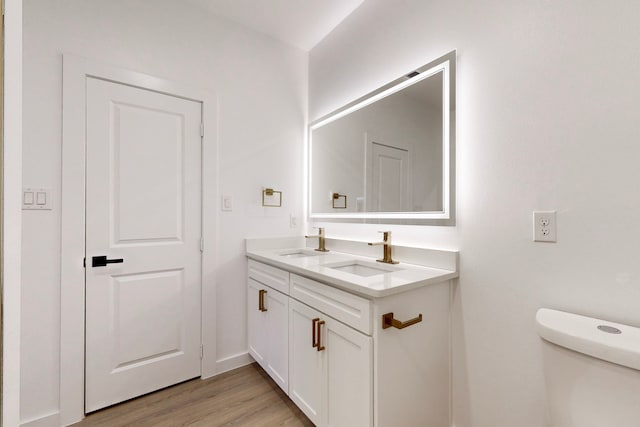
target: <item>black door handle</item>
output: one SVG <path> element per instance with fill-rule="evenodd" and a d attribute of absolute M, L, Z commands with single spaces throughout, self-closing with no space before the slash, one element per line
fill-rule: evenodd
<path fill-rule="evenodd" d="M 107 259 L 107 256 L 95 256 L 93 257 L 92 258 L 92 267 L 103 267 L 108 265 L 106 264 L 117 263 L 123 263 L 124 259 L 123 258 L 113 259 Z"/>

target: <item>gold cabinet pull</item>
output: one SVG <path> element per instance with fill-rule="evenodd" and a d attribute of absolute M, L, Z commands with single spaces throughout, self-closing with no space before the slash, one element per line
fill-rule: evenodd
<path fill-rule="evenodd" d="M 325 321 L 318 321 L 317 324 L 317 329 L 316 333 L 317 337 L 317 351 L 321 351 L 325 350 L 325 348 L 321 343 L 321 328 L 325 323 Z"/>
<path fill-rule="evenodd" d="M 312 319 L 312 347 L 314 348 L 318 347 L 318 342 L 316 332 L 316 325 L 320 320 L 319 318 L 316 318 Z"/>
<path fill-rule="evenodd" d="M 267 292 L 267 290 L 261 289 L 263 290 L 259 290 L 259 310 L 262 312 L 266 312 L 267 310 L 264 303 L 264 296 Z"/>
<path fill-rule="evenodd" d="M 407 327 L 418 323 L 422 321 L 422 314 L 419 314 L 418 317 L 408 320 L 404 322 L 394 319 L 393 311 L 382 315 L 382 329 L 386 329 L 392 327 L 399 329 L 402 329 Z"/>

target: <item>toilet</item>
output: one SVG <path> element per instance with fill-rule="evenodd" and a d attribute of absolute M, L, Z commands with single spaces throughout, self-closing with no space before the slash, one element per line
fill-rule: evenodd
<path fill-rule="evenodd" d="M 547 393 L 547 403 L 550 425 L 554 427 L 640 427 L 640 328 L 549 309 L 541 308 L 536 315 L 537 329 L 543 344 L 543 356 Z"/>

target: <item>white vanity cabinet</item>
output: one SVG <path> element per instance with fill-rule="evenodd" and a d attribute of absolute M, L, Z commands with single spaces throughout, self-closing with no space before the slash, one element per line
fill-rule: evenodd
<path fill-rule="evenodd" d="M 365 297 L 340 288 L 250 259 L 249 264 L 249 352 L 316 426 L 324 427 L 450 427 L 450 281 L 446 279 L 408 290 L 378 297 Z M 383 317 L 391 315 L 397 327 L 384 327 Z M 288 352 L 282 355 L 286 345 Z"/>
<path fill-rule="evenodd" d="M 289 273 L 261 263 L 250 262 L 248 285 L 248 348 L 251 355 L 284 391 L 288 392 L 289 383 L 288 352 L 289 337 L 288 330 L 289 302 L 288 291 Z M 276 288 L 287 291 L 282 292 Z M 258 282 L 255 278 L 263 281 Z"/>
<path fill-rule="evenodd" d="M 290 303 L 289 314 L 289 331 L 290 337 L 289 360 L 289 371 L 293 380 L 290 384 L 289 396 L 296 404 L 315 425 L 320 425 L 322 409 L 322 392 L 323 354 L 317 351 L 316 325 L 313 319 L 319 319 L 321 313 L 311 308 L 294 300 Z"/>
<path fill-rule="evenodd" d="M 289 366 L 290 379 L 289 396 L 308 417 L 318 426 L 347 427 L 360 426 L 365 427 L 372 426 L 372 338 L 343 324 L 329 316 L 291 298 L 290 305 L 290 343 Z"/>
<path fill-rule="evenodd" d="M 372 357 L 373 347 L 370 332 L 370 301 L 366 299 L 295 274 L 290 274 L 290 351 L 289 355 L 290 397 L 316 425 L 333 427 L 372 426 L 373 411 L 372 388 Z"/>

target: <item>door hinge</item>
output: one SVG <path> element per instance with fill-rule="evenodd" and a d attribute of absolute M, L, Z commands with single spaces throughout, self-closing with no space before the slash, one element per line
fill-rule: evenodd
<path fill-rule="evenodd" d="M 200 353 L 200 358 L 203 359 L 204 355 L 204 347 L 201 343 L 200 350 L 201 350 Z"/>
<path fill-rule="evenodd" d="M 204 238 L 201 238 L 200 241 L 200 251 L 203 252 L 204 252 Z"/>
<path fill-rule="evenodd" d="M 83 258 L 83 268 L 86 268 L 86 258 Z"/>
<path fill-rule="evenodd" d="M 204 137 L 204 123 L 201 123 L 200 126 L 200 136 L 203 137 Z"/>

